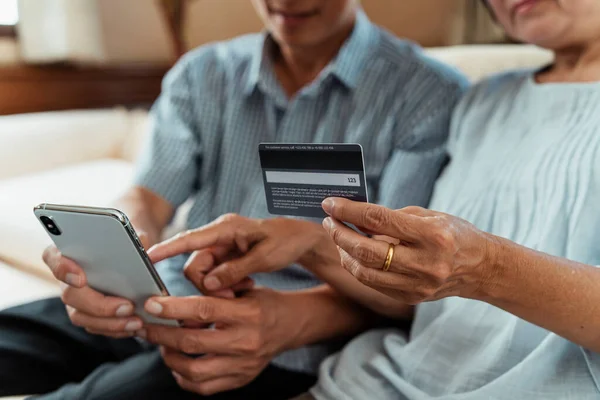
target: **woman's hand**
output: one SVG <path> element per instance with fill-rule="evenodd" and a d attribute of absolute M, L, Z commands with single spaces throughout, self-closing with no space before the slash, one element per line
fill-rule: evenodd
<path fill-rule="evenodd" d="M 494 264 L 489 262 L 494 255 L 495 237 L 481 231 L 466 221 L 449 215 L 416 207 L 411 207 L 395 211 L 371 204 L 354 202 L 344 199 L 332 198 L 324 201 L 323 208 L 331 216 L 322 223 L 339 248 L 343 267 L 362 283 L 405 303 L 416 304 L 452 296 L 471 298 L 481 297 L 493 279 L 493 272 L 486 267 Z M 348 222 L 371 234 L 387 236 L 398 240 L 396 245 L 362 236 L 339 221 Z M 393 248 L 393 257 L 387 273 L 382 270 L 391 245 Z"/>

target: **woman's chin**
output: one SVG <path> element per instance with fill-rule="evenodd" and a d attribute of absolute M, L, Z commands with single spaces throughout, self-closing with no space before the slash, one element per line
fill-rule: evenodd
<path fill-rule="evenodd" d="M 518 41 L 549 49 L 558 49 L 565 46 L 567 37 L 563 34 L 557 34 L 558 31 L 556 25 L 552 26 L 547 24 L 538 24 L 534 25 L 532 24 L 522 29 L 516 34 L 514 36 Z"/>

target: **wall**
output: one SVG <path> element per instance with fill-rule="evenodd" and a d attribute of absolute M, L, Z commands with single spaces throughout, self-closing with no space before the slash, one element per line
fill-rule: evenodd
<path fill-rule="evenodd" d="M 193 48 L 214 41 L 226 39 L 239 35 L 251 32 L 255 32 L 262 29 L 262 24 L 255 12 L 250 0 L 198 0 L 190 2 L 187 14 L 187 18 L 185 22 L 185 39 L 188 47 Z"/>
<path fill-rule="evenodd" d="M 363 5 L 367 13 L 373 21 L 385 27 L 400 36 L 414 40 L 425 46 L 438 46 L 456 44 L 462 41 L 464 32 L 463 23 L 465 0 L 363 0 Z M 188 45 L 192 48 L 212 41 L 226 39 L 241 34 L 260 30 L 262 25 L 249 0 L 197 0 L 190 3 L 186 28 L 186 38 Z"/>
<path fill-rule="evenodd" d="M 173 58 L 173 48 L 169 38 L 167 25 L 157 0 L 85 0 L 93 4 L 97 11 L 97 17 L 101 34 L 99 41 L 102 47 L 98 53 L 109 64 L 138 63 L 169 64 Z M 390 30 L 399 36 L 411 39 L 425 46 L 441 46 L 463 43 L 472 32 L 466 29 L 465 19 L 474 4 L 480 4 L 479 0 L 362 0 L 364 8 L 372 20 Z M 226 39 L 245 33 L 258 31 L 263 27 L 252 7 L 250 0 L 189 0 L 185 34 L 185 39 L 189 48 L 194 48 L 209 42 Z M 0 61 L 5 58 L 15 62 L 15 43 L 0 43 Z M 21 0 L 26 1 L 37 4 L 38 0 Z M 61 0 L 79 2 L 84 0 Z M 95 18 L 95 13 L 89 18 Z"/>
<path fill-rule="evenodd" d="M 155 0 L 97 0 L 103 36 L 104 48 L 107 61 L 111 63 L 145 62 L 162 64 L 169 63 L 173 56 L 173 51 L 169 39 L 167 25 L 162 16 Z"/>
<path fill-rule="evenodd" d="M 13 39 L 9 38 L 0 38 L 0 65 L 11 65 L 19 63 L 20 59 L 19 50 L 17 42 Z"/>

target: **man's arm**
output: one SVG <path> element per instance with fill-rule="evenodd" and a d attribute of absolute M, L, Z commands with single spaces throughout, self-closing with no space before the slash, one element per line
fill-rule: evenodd
<path fill-rule="evenodd" d="M 158 195 L 147 189 L 139 186 L 134 186 L 115 202 L 115 207 L 123 211 L 129 217 L 130 221 L 146 248 L 148 248 L 159 242 L 163 231 L 166 227 L 174 214 L 174 207 L 167 201 Z"/>
<path fill-rule="evenodd" d="M 400 302 L 392 298 L 385 295 L 380 292 L 362 284 L 344 269 L 342 268 L 338 252 L 332 253 L 322 249 L 325 245 L 320 245 L 319 248 L 309 251 L 300 261 L 301 265 L 313 273 L 321 280 L 327 283 L 320 290 L 330 291 L 332 288 L 337 292 L 337 296 L 341 295 L 372 311 L 381 316 L 394 319 L 398 319 L 411 320 L 414 315 L 414 307 Z M 320 226 L 316 234 L 320 235 L 325 232 Z M 329 239 L 323 236 L 322 243 L 326 243 Z"/>
<path fill-rule="evenodd" d="M 294 317 L 294 323 L 297 329 L 290 329 L 289 332 L 295 332 L 288 345 L 289 349 L 298 348 L 317 343 L 335 339 L 351 337 L 373 326 L 378 317 L 370 310 L 361 306 L 338 292 L 328 285 L 322 285 L 315 288 L 285 293 L 289 307 L 289 311 Z"/>
<path fill-rule="evenodd" d="M 227 215 L 204 227 L 183 233 L 152 248 L 149 253 L 154 263 L 179 254 L 194 252 L 185 270 L 186 276 L 202 291 L 214 292 L 226 288 L 230 288 L 252 274 L 270 272 L 282 269 L 296 262 L 307 268 L 341 294 L 364 307 L 384 316 L 394 318 L 410 318 L 413 312 L 412 308 L 366 286 L 357 281 L 341 267 L 340 257 L 336 246 L 322 226 L 311 222 L 284 218 L 264 220 L 256 220 L 234 215 Z M 215 252 L 226 254 L 237 254 L 234 258 L 219 259 Z M 345 299 L 336 299 L 338 307 L 349 310 Z M 331 300 L 329 288 L 319 288 L 329 295 L 320 299 Z"/>

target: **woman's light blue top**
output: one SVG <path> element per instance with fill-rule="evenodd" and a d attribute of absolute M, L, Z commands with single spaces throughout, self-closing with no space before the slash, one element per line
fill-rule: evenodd
<path fill-rule="evenodd" d="M 600 84 L 536 84 L 532 72 L 518 72 L 493 78 L 474 87 L 458 107 L 454 116 L 449 149 L 451 162 L 437 183 L 431 208 L 459 216 L 473 223 L 479 228 L 538 250 L 593 265 L 600 265 Z M 396 331 L 372 331 L 357 338 L 339 354 L 328 359 L 322 366 L 319 384 L 312 393 L 319 399 L 449 399 L 462 400 L 507 399 L 573 400 L 600 399 L 600 356 L 556 335 L 486 303 L 458 298 L 450 298 L 441 301 L 419 305 L 409 338 Z"/>

